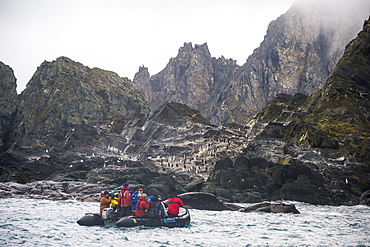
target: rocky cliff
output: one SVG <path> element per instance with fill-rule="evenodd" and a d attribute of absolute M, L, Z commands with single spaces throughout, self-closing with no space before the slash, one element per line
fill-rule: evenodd
<path fill-rule="evenodd" d="M 328 78 L 326 83 L 321 90 L 309 96 L 299 95 L 280 95 L 269 102 L 263 110 L 255 116 L 255 119 L 271 122 L 283 123 L 287 128 L 285 138 L 291 142 L 312 147 L 327 148 L 331 148 L 337 150 L 344 157 L 350 159 L 351 157 L 358 159 L 362 162 L 369 164 L 370 117 L 369 113 L 370 105 L 368 96 L 370 92 L 370 73 L 369 69 L 370 61 L 369 52 L 370 28 L 369 21 L 365 21 L 362 31 L 358 34 L 357 38 L 350 42 L 346 47 L 345 52 Z"/>
<path fill-rule="evenodd" d="M 339 61 L 335 68 L 328 78 L 324 87 L 316 93 L 311 95 L 303 104 L 302 109 L 305 113 L 293 126 L 290 135 L 297 142 L 301 144 L 308 144 L 315 147 L 326 147 L 339 149 L 344 157 L 351 157 L 356 158 L 369 165 L 370 155 L 370 102 L 369 100 L 370 90 L 370 20 L 365 21 L 363 29 L 354 40 L 347 45 L 343 56 Z"/>
<path fill-rule="evenodd" d="M 0 63 L 0 109 L 1 107 L 0 116 L 0 153 L 7 149 L 7 145 L 8 145 L 13 141 L 14 135 L 14 130 L 16 126 L 18 114 L 18 96 L 16 90 L 16 80 L 12 69 L 8 66 L 1 62 Z"/>
<path fill-rule="evenodd" d="M 323 195 L 329 195 L 334 200 L 352 200 L 357 201 L 354 196 L 359 196 L 364 192 L 363 201 L 367 201 L 370 185 L 370 158 L 369 154 L 370 136 L 370 119 L 369 114 L 370 104 L 368 96 L 370 92 L 370 19 L 364 22 L 363 30 L 347 45 L 343 55 L 328 78 L 322 89 L 308 96 L 300 94 L 291 95 L 281 94 L 269 102 L 264 109 L 249 121 L 249 125 L 260 124 L 266 124 L 259 137 L 263 144 L 268 140 L 284 139 L 292 147 L 301 149 L 305 147 L 316 153 L 302 155 L 310 158 L 304 163 L 309 164 L 310 169 L 298 176 L 296 182 L 288 183 L 281 187 L 281 191 L 286 198 L 297 199 L 297 195 L 293 196 L 290 192 L 284 190 L 295 184 L 305 184 L 304 188 L 315 188 L 311 194 L 318 199 Z M 292 157 L 297 157 L 299 152 L 291 151 L 284 149 L 286 161 L 292 165 Z M 312 177 L 315 172 L 320 172 L 320 176 Z M 278 177 L 285 176 L 279 171 Z M 308 196 L 307 191 L 300 191 Z M 292 168 L 286 167 L 282 170 Z M 271 171 L 276 170 L 275 166 Z"/>
<path fill-rule="evenodd" d="M 145 100 L 142 95 L 129 79 L 119 77 L 116 73 L 95 68 L 91 69 L 66 57 L 61 57 L 52 62 L 46 62 L 42 63 L 33 76 L 20 96 L 20 102 L 21 120 L 17 130 L 20 138 L 25 137 L 31 133 L 43 135 L 60 129 L 70 127 L 77 124 L 87 124 L 91 125 L 110 124 L 113 120 L 129 119 L 143 114 L 145 115 L 149 113 L 149 109 Z"/>
<path fill-rule="evenodd" d="M 222 58 L 216 59 L 211 57 L 206 44 L 193 46 L 187 42 L 179 51 L 177 57 L 171 58 L 166 68 L 150 78 L 147 72 L 144 83 L 143 77 L 138 75 L 134 80 L 154 108 L 166 101 L 172 101 L 184 103 L 201 111 L 203 115 L 213 123 L 222 124 L 233 121 L 242 123 L 246 116 L 263 108 L 268 101 L 279 93 L 297 93 L 309 94 L 322 87 L 327 77 L 343 53 L 344 46 L 361 30 L 361 23 L 367 18 L 370 11 L 370 2 L 363 0 L 358 0 L 349 2 L 335 1 L 312 1 L 298 1 L 294 3 L 290 10 L 269 25 L 266 36 L 261 44 L 240 68 L 235 61 Z"/>
<path fill-rule="evenodd" d="M 202 45 L 196 45 L 193 47 L 192 43 L 184 43 L 184 46 L 180 48 L 176 57 L 170 59 L 166 67 L 160 72 L 150 78 L 147 68 L 141 67 L 135 76 L 133 82 L 137 85 L 147 98 L 153 110 L 167 101 L 173 101 L 186 104 L 191 107 L 199 110 L 204 113 L 207 109 L 207 105 L 217 96 L 216 92 L 225 85 L 228 79 L 238 66 L 236 65 L 236 61 L 230 59 L 226 59 L 222 57 L 218 59 L 212 58 L 206 43 Z"/>
<path fill-rule="evenodd" d="M 344 53 L 327 79 L 323 88 L 308 96 L 301 94 L 288 95 L 282 93 L 269 102 L 264 109 L 249 122 L 248 126 L 264 125 L 263 130 L 255 139 L 258 145 L 249 144 L 249 159 L 241 158 L 242 162 L 224 160 L 216 167 L 209 180 L 221 184 L 225 189 L 232 186 L 226 182 L 230 178 L 235 178 L 244 172 L 251 177 L 256 185 L 264 188 L 260 192 L 287 199 L 298 200 L 311 200 L 315 203 L 327 203 L 328 199 L 335 204 L 360 202 L 359 197 L 363 194 L 362 202 L 367 200 L 370 187 L 370 158 L 369 154 L 370 138 L 369 96 L 370 90 L 370 19 L 364 22 L 362 31 L 346 47 Z M 251 164 L 250 154 L 263 149 L 271 142 L 276 142 L 270 150 L 276 150 L 279 145 L 279 140 L 285 140 L 287 145 L 281 149 L 285 156 L 275 165 L 266 164 L 268 172 L 264 174 L 259 173 L 263 168 L 263 162 L 259 162 L 256 169 Z M 267 152 L 261 157 L 268 158 Z"/>
<path fill-rule="evenodd" d="M 108 156 L 105 152 L 109 153 L 111 149 L 116 150 L 121 144 L 122 139 L 117 133 L 127 121 L 145 116 L 149 113 L 149 108 L 141 92 L 126 78 L 119 77 L 116 73 L 96 68 L 91 69 L 66 57 L 60 57 L 54 61 L 42 63 L 35 73 L 25 89 L 19 97 L 19 103 L 15 88 L 15 79 L 10 68 L 1 64 L 2 89 L 1 94 L 6 93 L 0 97 L 3 107 L 1 129 L 2 141 L 6 144 L 11 136 L 12 145 L 7 145 L 0 154 L 1 172 L 0 180 L 25 182 L 35 180 L 42 180 L 59 170 L 63 170 L 77 160 L 81 160 L 80 153 L 85 152 L 90 155 L 94 152 L 94 148 L 103 149 L 101 156 Z M 103 165 L 101 157 L 95 157 L 91 163 Z M 104 130 L 112 133 L 104 135 Z M 84 152 L 78 149 L 87 147 Z M 80 175 L 75 174 L 75 178 L 79 179 Z"/>

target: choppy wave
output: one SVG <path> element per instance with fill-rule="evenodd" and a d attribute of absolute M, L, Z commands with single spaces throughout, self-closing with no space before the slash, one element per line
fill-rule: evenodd
<path fill-rule="evenodd" d="M 226 211 L 218 212 L 214 211 L 190 210 L 192 218 L 190 226 L 185 228 L 157 228 L 141 227 L 125 228 L 101 226 L 88 227 L 80 226 L 75 222 L 87 212 L 97 212 L 99 207 L 98 203 L 85 203 L 74 201 L 56 201 L 25 199 L 0 199 L 2 205 L 0 223 L 0 246 L 109 246 L 121 246 L 125 245 L 134 246 L 230 246 L 234 247 L 241 246 L 366 246 L 370 244 L 370 208 L 365 206 L 318 206 L 302 203 L 294 202 L 301 214 L 241 213 L 243 212 Z"/>

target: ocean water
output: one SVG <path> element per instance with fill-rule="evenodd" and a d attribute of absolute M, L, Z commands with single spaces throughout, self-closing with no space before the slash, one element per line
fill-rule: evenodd
<path fill-rule="evenodd" d="M 253 213 L 245 213 L 230 211 L 218 212 L 214 211 L 190 210 L 191 216 L 191 225 L 185 228 L 170 228 L 162 227 L 154 228 L 144 227 L 122 228 L 111 226 L 80 226 L 75 222 L 87 212 L 98 212 L 99 204 L 73 201 L 54 201 L 30 199 L 0 199 L 1 206 L 0 229 L 0 246 L 121 246 L 261 246 L 370 246 L 370 207 L 364 206 L 317 206 L 297 202 L 293 202 L 301 213 L 300 215 L 287 214 Z"/>

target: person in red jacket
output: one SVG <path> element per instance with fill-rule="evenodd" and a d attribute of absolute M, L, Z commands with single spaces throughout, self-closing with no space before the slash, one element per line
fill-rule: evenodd
<path fill-rule="evenodd" d="M 168 217 L 177 217 L 179 213 L 179 208 L 184 206 L 184 204 L 182 200 L 175 195 L 171 195 L 169 199 L 168 200 L 168 210 L 167 208 Z"/>
<path fill-rule="evenodd" d="M 146 200 L 147 195 L 144 193 L 142 193 L 138 200 L 135 212 L 135 216 L 137 216 L 141 217 L 145 216 L 146 212 L 146 210 L 150 208 L 150 202 Z"/>
<path fill-rule="evenodd" d="M 132 215 L 132 196 L 129 190 L 129 184 L 127 183 L 125 183 L 122 188 L 121 191 L 118 196 L 118 201 L 119 209 L 118 216 L 121 217 L 128 216 Z"/>

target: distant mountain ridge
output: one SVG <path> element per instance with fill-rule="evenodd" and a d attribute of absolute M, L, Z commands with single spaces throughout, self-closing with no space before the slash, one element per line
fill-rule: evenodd
<path fill-rule="evenodd" d="M 298 1 L 284 14 L 270 23 L 264 40 L 248 59 L 243 66 L 239 66 L 231 59 L 226 59 L 222 57 L 218 59 L 211 57 L 207 44 L 197 45 L 193 48 L 191 43 L 186 43 L 179 50 L 178 54 L 175 58 L 171 58 L 167 66 L 159 73 L 150 77 L 147 69 L 144 77 L 142 68 L 132 80 L 144 94 L 153 108 L 157 107 L 167 101 L 184 103 L 199 110 L 207 119 L 216 124 L 224 124 L 230 122 L 243 123 L 246 117 L 263 108 L 268 101 L 279 93 L 300 93 L 309 94 L 322 87 L 327 77 L 341 56 L 345 46 L 361 29 L 362 22 L 367 18 L 370 11 L 370 2 L 362 0 L 357 0 L 349 2 L 333 1 Z"/>

